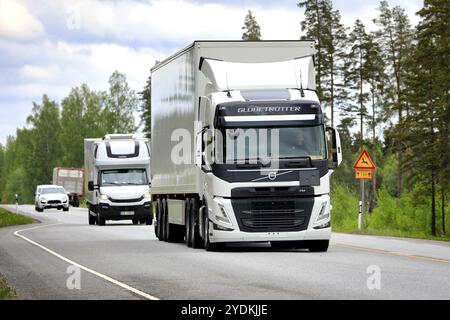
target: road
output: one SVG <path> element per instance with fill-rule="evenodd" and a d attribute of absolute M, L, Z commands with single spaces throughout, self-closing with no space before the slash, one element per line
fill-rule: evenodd
<path fill-rule="evenodd" d="M 87 225 L 87 209 L 71 208 L 69 212 L 53 210 L 37 213 L 32 206 L 24 205 L 19 208 L 21 213 L 37 219 L 42 223 L 0 229 L 0 271 L 16 289 L 20 299 L 450 299 L 450 243 L 431 241 L 342 234 L 334 233 L 329 251 L 325 253 L 311 253 L 300 250 L 273 250 L 267 244 L 235 245 L 222 252 L 207 252 L 203 250 L 187 248 L 184 244 L 159 242 L 154 235 L 153 226 L 133 225 L 127 222 L 110 223 L 103 227 Z M 80 288 L 73 288 L 73 270 L 68 267 L 74 264 L 80 268 Z"/>

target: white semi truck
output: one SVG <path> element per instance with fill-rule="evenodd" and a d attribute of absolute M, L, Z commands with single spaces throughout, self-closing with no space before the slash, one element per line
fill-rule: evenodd
<path fill-rule="evenodd" d="M 270 242 L 274 248 L 306 248 L 312 251 L 327 251 L 331 234 L 330 211 L 330 176 L 342 160 L 339 136 L 337 130 L 325 126 L 324 117 L 315 89 L 314 53 L 315 45 L 313 41 L 197 41 L 152 68 L 151 147 L 154 153 L 151 159 L 152 177 L 152 198 L 157 205 L 155 232 L 160 241 L 179 242 L 185 241 L 188 246 L 216 250 L 231 242 Z"/>
<path fill-rule="evenodd" d="M 62 186 L 65 190 L 69 198 L 69 204 L 78 208 L 83 195 L 83 169 L 79 168 L 73 168 L 57 167 L 53 169 L 53 177 L 52 181 L 53 185 Z"/>
<path fill-rule="evenodd" d="M 84 145 L 85 181 L 84 179 L 85 196 L 88 206 L 88 218 L 89 224 L 104 225 L 106 220 L 132 220 L 133 224 L 144 223 L 151 226 L 153 220 L 153 216 L 150 192 L 150 152 L 148 139 L 138 138 L 133 135 L 123 134 L 110 134 L 101 139 L 84 139 Z"/>

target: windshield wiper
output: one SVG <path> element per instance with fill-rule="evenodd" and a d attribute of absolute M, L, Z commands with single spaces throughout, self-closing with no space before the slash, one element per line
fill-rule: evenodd
<path fill-rule="evenodd" d="M 305 160 L 309 161 L 309 166 L 312 167 L 313 167 L 313 165 L 312 160 L 310 156 L 288 156 L 286 157 L 282 157 L 279 159 L 286 160 L 301 160 Z M 289 162 L 288 165 L 291 164 L 289 165 L 299 164 L 300 162 L 293 163 L 295 162 L 293 161 L 291 162 Z"/>
<path fill-rule="evenodd" d="M 263 162 L 261 158 L 257 157 L 259 158 L 236 159 L 235 162 L 239 168 L 239 166 L 246 167 L 263 167 L 271 165 L 272 159 L 269 158 L 268 161 Z"/>

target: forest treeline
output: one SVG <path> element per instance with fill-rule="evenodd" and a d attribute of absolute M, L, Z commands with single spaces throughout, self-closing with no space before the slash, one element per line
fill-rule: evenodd
<path fill-rule="evenodd" d="M 414 27 L 402 6 L 390 6 L 388 1 L 381 1 L 373 15 L 374 31 L 369 31 L 363 22 L 357 19 L 352 26 L 344 25 L 339 10 L 334 8 L 331 0 L 307 0 L 298 2 L 297 7 L 304 12 L 304 19 L 298 23 L 303 39 L 316 39 L 317 93 L 328 116 L 328 125 L 339 127 L 345 160 L 333 176 L 333 222 L 335 230 L 356 231 L 359 182 L 355 180 L 352 166 L 362 148 L 368 150 L 377 167 L 375 177 L 366 189 L 368 214 L 365 223 L 366 230 L 381 233 L 426 237 L 431 236 L 445 236 L 448 223 L 450 167 L 449 163 L 450 153 L 449 137 L 450 125 L 449 83 L 450 3 L 445 0 L 425 0 L 422 7 L 417 13 L 421 21 Z M 50 182 L 52 167 L 57 166 L 81 167 L 83 163 L 83 137 L 99 137 L 106 133 L 133 131 L 138 125 L 150 136 L 151 107 L 150 76 L 144 88 L 138 94 L 130 89 L 123 74 L 115 72 L 109 80 L 110 89 L 106 92 L 94 92 L 85 84 L 71 90 L 68 96 L 58 103 L 44 95 L 41 104 L 33 103 L 32 113 L 27 120 L 28 126 L 17 130 L 15 137 L 9 137 L 6 146 L 0 146 L 0 193 L 2 202 L 12 202 L 14 193 L 19 192 L 26 203 L 31 201 L 35 185 Z M 244 20 L 242 40 L 259 40 L 264 33 L 250 10 Z M 139 111 L 142 123 L 134 124 L 133 112 Z"/>
<path fill-rule="evenodd" d="M 84 161 L 84 138 L 92 138 L 101 137 L 107 133 L 135 132 L 137 128 L 133 114 L 140 108 L 140 96 L 128 86 L 125 75 L 116 71 L 109 77 L 109 89 L 105 91 L 93 91 L 85 84 L 71 89 L 68 95 L 59 103 L 52 100 L 44 93 L 41 103 L 33 102 L 31 114 L 27 118 L 27 127 L 17 129 L 15 136 L 8 136 L 5 148 L 0 145 L 0 194 L 2 203 L 13 203 L 17 192 L 22 203 L 33 203 L 36 184 L 51 184 L 53 168 L 59 166 L 82 168 Z"/>

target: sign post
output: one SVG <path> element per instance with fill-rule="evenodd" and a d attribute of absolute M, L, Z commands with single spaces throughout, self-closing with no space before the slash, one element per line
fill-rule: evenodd
<path fill-rule="evenodd" d="M 19 199 L 19 195 L 17 194 L 15 194 L 16 209 L 16 214 L 18 214 Z"/>
<path fill-rule="evenodd" d="M 369 180 L 373 178 L 373 171 L 375 170 L 375 166 L 366 150 L 363 149 L 353 167 L 356 170 L 355 175 L 356 179 L 360 179 L 360 191 L 361 193 L 359 205 L 358 222 L 358 230 L 361 230 L 363 227 L 364 205 L 365 201 L 364 198 L 365 192 L 364 188 L 365 180 Z"/>

